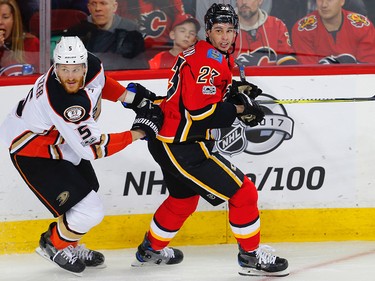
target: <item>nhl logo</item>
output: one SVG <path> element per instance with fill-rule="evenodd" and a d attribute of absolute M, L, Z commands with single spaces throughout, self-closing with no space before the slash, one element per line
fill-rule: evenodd
<path fill-rule="evenodd" d="M 261 106 L 265 114 L 264 119 L 257 127 L 248 127 L 240 121 L 236 119 L 230 128 L 225 128 L 215 129 L 211 131 L 211 135 L 214 140 L 216 140 L 214 150 L 220 153 L 232 156 L 243 152 L 254 155 L 266 154 L 276 149 L 286 140 L 290 140 L 293 136 L 294 124 L 294 120 L 289 117 L 283 105 L 274 103 L 276 104 L 263 104 Z M 262 93 L 262 99 L 271 100 L 275 100 L 274 96 Z"/>
<path fill-rule="evenodd" d="M 229 154 L 231 156 L 238 154 L 244 151 L 247 145 L 247 140 L 245 135 L 245 131 L 246 125 L 245 125 L 237 119 L 236 119 L 232 126 L 233 127 L 218 130 L 216 133 L 219 134 L 215 138 L 219 140 L 216 143 L 216 147 L 218 151 L 225 154 Z"/>

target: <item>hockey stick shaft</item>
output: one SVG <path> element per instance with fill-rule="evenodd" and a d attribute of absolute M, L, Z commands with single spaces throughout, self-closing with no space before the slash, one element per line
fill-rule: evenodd
<path fill-rule="evenodd" d="M 363 97 L 341 98 L 316 98 L 294 99 L 290 99 L 268 100 L 255 100 L 260 104 L 297 104 L 318 103 L 328 103 L 349 102 L 356 102 L 375 101 L 375 95 L 371 97 Z M 235 63 L 238 65 L 239 69 L 240 77 L 241 81 L 245 82 L 246 78 L 244 66 L 242 63 L 235 59 Z"/>
<path fill-rule="evenodd" d="M 236 59 L 235 62 L 239 68 L 240 78 L 242 82 L 246 82 L 245 68 L 243 64 Z"/>
<path fill-rule="evenodd" d="M 323 98 L 293 99 L 265 100 L 258 100 L 256 101 L 260 104 L 298 104 L 319 103 L 332 103 L 353 102 L 358 102 L 375 101 L 375 96 L 371 96 L 373 97 L 362 97 L 342 98 Z"/>

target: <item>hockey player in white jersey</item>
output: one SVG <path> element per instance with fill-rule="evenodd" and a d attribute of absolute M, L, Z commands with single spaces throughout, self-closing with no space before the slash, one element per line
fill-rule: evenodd
<path fill-rule="evenodd" d="M 105 76 L 103 67 L 99 59 L 87 51 L 79 37 L 62 37 L 54 51 L 54 63 L 45 75 L 39 77 L 25 99 L 21 100 L 6 118 L 0 128 L 0 138 L 9 148 L 11 160 L 25 182 L 32 191 L 51 213 L 57 218 L 41 236 L 37 252 L 66 270 L 78 275 L 82 273 L 86 267 L 103 267 L 105 258 L 102 253 L 88 249 L 77 242 L 93 227 L 101 222 L 104 216 L 103 204 L 97 194 L 99 183 L 90 161 L 115 154 L 137 139 L 154 139 L 164 119 L 159 107 L 151 102 L 156 96 L 139 84 L 131 83 L 125 88 L 115 80 Z M 100 114 L 102 98 L 112 101 L 121 101 L 125 107 L 133 109 L 137 114 L 131 130 L 118 133 L 102 133 L 96 121 Z"/>

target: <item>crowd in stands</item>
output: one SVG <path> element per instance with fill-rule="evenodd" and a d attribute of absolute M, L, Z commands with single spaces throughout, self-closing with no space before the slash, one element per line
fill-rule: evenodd
<path fill-rule="evenodd" d="M 70 20 L 68 16 L 60 31 L 53 30 L 51 41 L 57 41 L 62 35 L 76 35 L 80 37 L 89 51 L 95 54 L 101 59 L 106 70 L 171 68 L 179 54 L 200 40 L 206 40 L 201 12 L 206 10 L 213 3 L 232 4 L 239 16 L 240 28 L 233 52 L 234 57 L 246 66 L 289 65 L 302 64 L 375 63 L 375 31 L 373 23 L 375 19 L 375 1 L 367 0 L 274 0 L 205 0 L 201 1 L 189 0 L 51 0 L 51 11 L 64 9 L 79 10 L 83 19 Z M 40 4 L 40 0 L 0 0 L 0 71 L 0 75 L 17 75 L 38 73 L 39 57 L 39 29 L 33 30 L 32 24 L 39 27 L 39 16 L 35 19 Z"/>
<path fill-rule="evenodd" d="M 0 67 L 1 65 L 0 75 L 8 76 L 13 75 L 17 75 L 30 74 L 38 72 L 39 54 L 39 39 L 31 34 L 24 31 L 22 21 L 21 14 L 17 4 L 16 0 L 0 0 Z"/>

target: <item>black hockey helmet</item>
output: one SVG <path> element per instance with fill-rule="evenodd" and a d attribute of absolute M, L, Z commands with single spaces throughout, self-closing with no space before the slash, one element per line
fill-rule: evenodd
<path fill-rule="evenodd" d="M 215 3 L 211 5 L 211 6 L 207 11 L 207 12 L 204 18 L 205 24 L 205 30 L 211 30 L 213 25 L 216 23 L 229 23 L 233 24 L 234 28 L 238 34 L 239 26 L 239 21 L 238 16 L 235 11 L 233 7 L 229 4 L 217 4 Z"/>

